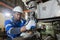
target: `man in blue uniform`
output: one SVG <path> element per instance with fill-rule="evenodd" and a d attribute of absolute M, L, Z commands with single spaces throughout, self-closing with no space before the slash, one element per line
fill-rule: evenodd
<path fill-rule="evenodd" d="M 11 15 L 13 15 L 12 19 L 8 20 L 5 21 L 5 29 L 7 34 L 9 38 L 8 40 L 12 40 L 12 39 L 20 36 L 22 32 L 26 32 L 25 31 L 30 29 L 32 27 L 30 26 L 35 26 L 35 22 L 31 20 L 32 21 L 28 21 L 30 22 L 26 25 L 24 24 L 26 24 L 26 20 L 22 19 L 22 17 L 21 17 L 23 12 L 22 8 L 20 6 L 16 6 L 13 10 L 15 12 Z"/>

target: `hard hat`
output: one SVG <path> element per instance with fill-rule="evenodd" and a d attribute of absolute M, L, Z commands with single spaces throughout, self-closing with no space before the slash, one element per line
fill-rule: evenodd
<path fill-rule="evenodd" d="M 16 6 L 13 10 L 13 11 L 18 12 L 24 13 L 23 12 L 23 11 L 21 7 L 20 6 Z"/>

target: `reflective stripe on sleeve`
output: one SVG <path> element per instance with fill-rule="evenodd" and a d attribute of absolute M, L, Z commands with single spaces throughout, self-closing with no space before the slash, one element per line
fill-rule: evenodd
<path fill-rule="evenodd" d="M 9 26 L 13 26 L 10 24 L 8 24 L 4 27 L 7 28 Z"/>
<path fill-rule="evenodd" d="M 14 28 L 11 28 L 6 32 L 10 34 L 12 29 Z"/>

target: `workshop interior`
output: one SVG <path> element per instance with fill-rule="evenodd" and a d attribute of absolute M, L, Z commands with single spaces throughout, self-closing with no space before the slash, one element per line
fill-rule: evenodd
<path fill-rule="evenodd" d="M 11 15 L 15 12 L 12 11 L 13 8 L 17 6 L 21 6 L 22 10 L 23 8 L 23 13 L 25 14 L 22 14 L 22 18 L 26 20 L 26 21 L 31 20 L 37 21 L 35 22 L 36 24 L 36 28 L 29 31 L 35 31 L 33 32 L 37 34 L 35 38 L 33 36 L 31 40 L 60 40 L 60 0 L 0 0 L 0 40 L 7 40 L 8 38 L 7 34 L 5 30 L 6 30 L 4 24 L 5 20 L 11 19 L 13 16 Z M 14 40 L 18 40 L 20 39 L 16 39 Z M 31 36 L 32 36 L 32 35 L 31 34 Z M 29 39 L 28 38 L 28 40 L 29 40 Z"/>

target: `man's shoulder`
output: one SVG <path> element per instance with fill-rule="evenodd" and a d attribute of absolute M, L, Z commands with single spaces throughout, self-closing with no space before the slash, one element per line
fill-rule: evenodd
<path fill-rule="evenodd" d="M 5 20 L 4 24 L 6 25 L 9 24 L 10 25 L 12 23 L 11 20 Z"/>
<path fill-rule="evenodd" d="M 27 21 L 24 19 L 22 19 L 22 21 Z"/>
<path fill-rule="evenodd" d="M 23 18 L 21 22 L 25 24 L 26 22 L 25 18 L 24 20 Z"/>
<path fill-rule="evenodd" d="M 5 20 L 5 22 L 12 22 L 12 20 L 8 19 L 10 20 Z"/>

